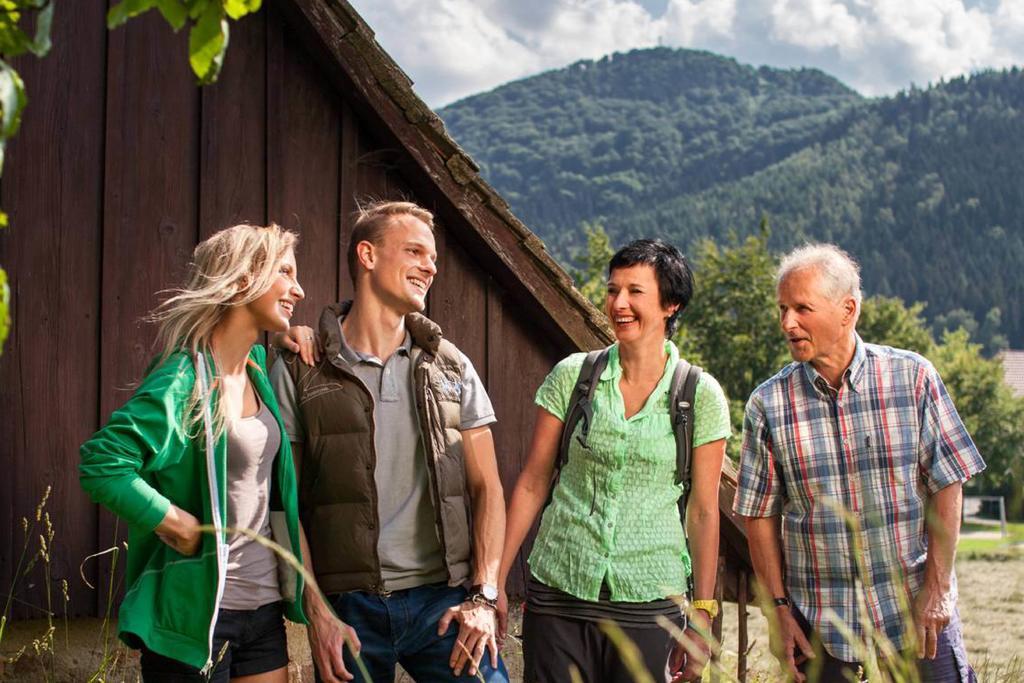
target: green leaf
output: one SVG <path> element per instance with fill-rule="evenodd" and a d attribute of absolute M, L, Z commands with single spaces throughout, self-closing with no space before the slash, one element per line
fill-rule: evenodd
<path fill-rule="evenodd" d="M 50 36 L 54 7 L 56 0 L 51 0 L 39 13 L 36 20 L 36 28 L 35 37 L 29 48 L 34 55 L 38 57 L 43 57 L 48 53 L 52 45 Z"/>
<path fill-rule="evenodd" d="M 205 85 L 215 82 L 219 74 L 227 47 L 229 30 L 227 21 L 223 14 L 223 8 L 217 3 L 210 3 L 191 30 L 189 40 L 190 63 L 201 84 Z"/>
<path fill-rule="evenodd" d="M 24 84 L 18 73 L 6 62 L 0 59 L 0 141 L 4 141 L 16 134 L 20 123 L 21 113 L 27 101 Z"/>
<path fill-rule="evenodd" d="M 171 25 L 175 32 L 179 31 L 185 24 L 188 17 L 188 10 L 182 0 L 157 0 L 157 7 L 167 22 Z"/>
<path fill-rule="evenodd" d="M 139 15 L 155 6 L 157 0 L 123 0 L 120 3 L 114 6 L 108 11 L 107 18 L 107 23 L 108 29 L 113 29 L 123 24 L 129 19 Z"/>
<path fill-rule="evenodd" d="M 0 267 L 0 353 L 2 355 L 3 345 L 8 335 L 10 327 L 10 319 L 9 315 L 10 301 L 10 289 L 7 282 L 7 277 L 4 270 Z M 2 223 L 6 226 L 6 214 L 2 214 Z"/>
<path fill-rule="evenodd" d="M 233 20 L 237 20 L 250 13 L 257 12 L 261 6 L 262 0 L 224 0 L 224 8 L 227 15 Z"/>
<path fill-rule="evenodd" d="M 215 5 L 219 7 L 221 4 L 221 0 L 188 0 L 188 10 L 190 18 L 197 21 L 208 11 L 211 5 Z"/>

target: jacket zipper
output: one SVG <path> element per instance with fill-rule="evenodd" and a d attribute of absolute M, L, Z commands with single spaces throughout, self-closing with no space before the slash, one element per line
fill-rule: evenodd
<path fill-rule="evenodd" d="M 424 442 L 424 456 L 426 460 L 430 488 L 434 503 L 435 523 L 444 557 L 444 562 L 449 585 L 452 580 L 451 568 L 448 558 L 447 546 L 445 540 L 442 511 L 442 504 L 434 455 L 438 452 L 438 448 L 434 441 L 434 434 L 430 426 L 428 411 L 430 406 L 427 395 L 429 384 L 423 356 L 428 351 L 422 350 L 414 369 L 414 386 L 417 379 L 417 372 L 422 376 L 421 382 L 422 390 L 419 399 L 420 404 L 416 413 L 419 419 L 419 429 L 421 438 Z M 444 431 L 444 418 L 440 415 L 439 424 Z M 431 448 L 427 449 L 427 442 L 431 443 Z"/>
<path fill-rule="evenodd" d="M 207 474 L 212 516 L 215 528 L 214 534 L 215 540 L 217 568 L 217 583 L 214 607 L 208 631 L 208 659 L 201 672 L 207 676 L 213 669 L 213 642 L 215 628 L 223 595 L 226 576 L 227 544 L 222 542 L 223 531 L 221 527 L 222 520 L 213 439 L 211 405 L 212 392 L 209 387 L 206 369 L 206 359 L 201 351 L 196 356 L 196 371 L 200 382 L 203 395 L 203 413 Z"/>

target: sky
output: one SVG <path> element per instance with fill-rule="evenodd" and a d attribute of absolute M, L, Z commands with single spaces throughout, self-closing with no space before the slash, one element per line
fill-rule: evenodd
<path fill-rule="evenodd" d="M 878 96 L 984 69 L 1024 65 L 1024 0 L 349 0 L 375 32 L 378 41 L 414 81 L 417 93 L 434 108 L 511 81 L 586 59 L 595 59 L 611 53 L 659 45 L 707 50 L 758 66 L 820 68 L 865 95 Z"/>

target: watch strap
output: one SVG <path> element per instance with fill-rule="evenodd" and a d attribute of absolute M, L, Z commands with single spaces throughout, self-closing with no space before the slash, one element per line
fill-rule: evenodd
<path fill-rule="evenodd" d="M 488 606 L 493 609 L 497 609 L 498 604 L 498 600 L 488 598 L 481 592 L 473 592 L 468 594 L 466 600 L 475 604 Z"/>

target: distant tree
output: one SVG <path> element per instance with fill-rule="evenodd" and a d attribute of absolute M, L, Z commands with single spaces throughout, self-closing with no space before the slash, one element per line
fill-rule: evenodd
<path fill-rule="evenodd" d="M 575 262 L 577 267 L 571 270 L 571 274 L 582 294 L 600 310 L 604 310 L 605 297 L 607 286 L 607 274 L 608 264 L 615 250 L 611 245 L 610 240 L 602 225 L 595 223 L 584 223 L 581 229 L 586 236 L 586 250 L 576 255 Z"/>
<path fill-rule="evenodd" d="M 961 329 L 966 331 L 969 339 L 974 339 L 978 332 L 978 324 L 973 314 L 969 311 L 963 308 L 955 308 L 942 314 L 936 315 L 931 325 L 934 336 L 941 339 L 946 332 L 951 332 Z"/>
<path fill-rule="evenodd" d="M 987 465 L 986 471 L 979 477 L 976 485 L 982 492 L 1006 496 L 1008 500 L 1008 514 L 1017 519 L 1024 517 L 1024 418 L 1024 399 L 1014 397 L 1004 380 L 1003 368 L 998 360 L 986 359 L 981 354 L 981 345 L 970 342 L 964 328 L 953 332 L 947 332 L 931 357 Z"/>
<path fill-rule="evenodd" d="M 947 332 L 951 332 L 961 329 L 966 330 L 969 340 L 981 345 L 983 355 L 992 358 L 1000 351 L 1009 347 L 1008 337 L 1002 333 L 1002 317 L 1001 308 L 993 307 L 986 314 L 980 326 L 972 313 L 962 308 L 957 308 L 935 317 L 931 328 L 936 338 L 940 338 Z"/>
<path fill-rule="evenodd" d="M 767 248 L 768 232 L 766 225 L 761 233 L 740 242 L 733 236 L 728 246 L 720 247 L 707 239 L 697 249 L 694 263 L 696 282 L 694 298 L 683 315 L 683 327 L 711 371 L 731 399 L 745 401 L 754 388 L 777 371 L 786 358 L 786 350 L 777 320 L 774 278 L 777 262 Z"/>
<path fill-rule="evenodd" d="M 735 434 L 740 435 L 744 405 L 753 389 L 776 372 L 789 359 L 777 321 L 774 279 L 777 262 L 767 248 L 769 229 L 763 220 L 760 233 L 741 242 L 733 234 L 728 245 L 720 247 L 709 240 L 702 242 L 696 252 L 694 265 L 696 282 L 693 300 L 683 314 L 683 324 L 678 339 L 685 355 L 699 363 L 719 381 L 730 401 L 730 411 Z M 730 441 L 728 452 L 734 459 L 738 458 L 740 442 L 738 438 Z"/>
<path fill-rule="evenodd" d="M 865 341 L 915 351 L 926 356 L 930 354 L 935 345 L 932 337 L 921 314 L 924 309 L 924 304 L 914 302 L 909 308 L 905 306 L 901 299 L 893 297 L 874 296 L 863 299 L 861 315 L 857 325 L 858 332 Z"/>
<path fill-rule="evenodd" d="M 987 357 L 993 357 L 1001 351 L 1009 348 L 1009 342 L 1007 336 L 1001 332 L 1002 326 L 1002 318 L 1001 311 L 998 307 L 994 307 L 989 310 L 980 326 L 976 340 L 983 346 L 983 354 Z"/>

